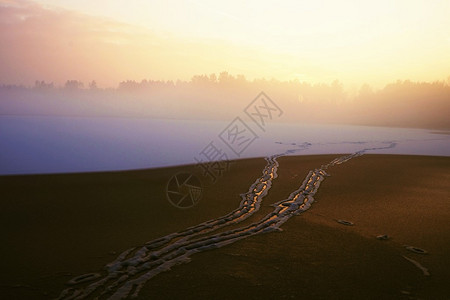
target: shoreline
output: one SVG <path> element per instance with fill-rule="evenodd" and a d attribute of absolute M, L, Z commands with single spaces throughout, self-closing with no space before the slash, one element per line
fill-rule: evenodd
<path fill-rule="evenodd" d="M 158 171 L 156 170 L 164 171 L 168 169 L 192 169 L 196 165 L 193 163 L 186 163 L 184 164 L 172 165 L 152 167 L 150 168 L 121 169 L 117 170 L 100 170 L 81 172 L 76 171 L 72 172 L 39 173 L 10 174 L 0 174 L 0 179 L 4 178 L 13 177 L 40 176 L 58 176 L 73 175 L 112 174 L 120 173 L 139 172 Z M 388 153 L 384 154 L 376 153 L 369 153 L 363 155 L 365 156 L 378 155 L 383 156 L 422 157 L 447 158 L 450 158 L 450 155 L 443 155 L 421 154 L 406 154 Z M 300 156 L 304 157 L 323 156 L 332 156 L 336 157 L 345 155 L 350 153 L 346 152 L 340 153 L 334 153 L 304 154 L 299 153 L 291 154 L 287 154 L 284 156 L 291 157 L 296 157 Z M 244 158 L 239 158 L 230 160 L 232 163 L 241 161 L 252 160 L 263 160 L 266 158 L 263 156 L 258 156 L 254 157 Z"/>
<path fill-rule="evenodd" d="M 231 288 L 241 289 L 243 283 L 248 283 L 246 296 L 251 298 L 264 297 L 285 291 L 293 295 L 316 297 L 348 297 L 352 295 L 392 297 L 410 296 L 442 298 L 450 292 L 443 282 L 449 275 L 450 231 L 445 221 L 450 217 L 450 204 L 441 199 L 448 199 L 448 172 L 450 165 L 450 157 L 366 154 L 329 170 L 331 177 L 326 178 L 315 196 L 316 201 L 308 211 L 290 219 L 282 226 L 283 232 L 265 234 L 248 238 L 226 247 L 193 255 L 191 263 L 174 267 L 172 271 L 160 274 L 145 285 L 139 297 L 179 298 L 195 291 L 191 298 L 227 297 Z M 196 207 L 186 210 L 179 210 L 171 206 L 164 198 L 165 183 L 173 173 L 185 170 L 187 166 L 144 170 L 56 175 L 0 176 L 0 185 L 6 196 L 2 202 L 2 232 L 8 242 L 1 255 L 10 259 L 2 264 L 5 271 L 2 276 L 0 293 L 13 298 L 55 298 L 65 287 L 65 283 L 75 276 L 99 271 L 125 249 L 223 215 L 236 208 L 241 200 L 239 194 L 245 192 L 264 167 L 264 159 L 239 159 L 216 184 L 204 187 L 204 196 Z M 287 156 L 279 158 L 278 176 L 255 219 L 272 210 L 270 205 L 285 198 L 296 189 L 309 171 L 342 155 L 312 155 L 308 156 Z M 417 261 L 430 270 L 431 276 L 423 282 L 423 273 L 403 256 Z M 413 254 L 404 247 L 405 243 L 428 250 L 428 255 Z M 374 237 L 379 234 L 387 234 L 393 238 L 380 242 Z M 353 222 L 355 226 L 344 226 L 336 222 L 337 218 Z M 372 280 L 383 287 L 379 290 L 369 289 Z M 299 266 L 298 270 L 292 276 L 292 266 Z M 312 285 L 308 278 L 313 278 L 318 281 Z M 341 252 L 338 245 L 347 251 Z M 188 277 L 194 270 L 196 275 Z M 209 285 L 199 284 L 206 281 Z"/>

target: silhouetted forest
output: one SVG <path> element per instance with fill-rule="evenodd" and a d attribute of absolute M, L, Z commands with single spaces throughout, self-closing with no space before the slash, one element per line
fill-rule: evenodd
<path fill-rule="evenodd" d="M 234 76 L 225 72 L 215 75 L 196 75 L 189 81 L 167 81 L 143 80 L 139 82 L 131 80 L 121 82 L 117 88 L 99 88 L 94 80 L 86 84 L 76 80 L 68 80 L 64 86 L 57 87 L 52 83 L 37 80 L 33 87 L 5 85 L 0 87 L 0 111 L 2 115 L 49 115 L 72 116 L 129 117 L 137 117 L 229 120 L 235 116 L 263 90 L 284 112 L 282 122 L 306 122 L 430 128 L 450 128 L 450 76 L 447 81 L 427 82 L 398 81 L 387 85 L 380 89 L 374 89 L 365 83 L 355 95 L 349 95 L 344 89 L 343 84 L 336 80 L 328 84 L 313 84 L 297 81 L 284 81 L 260 79 L 248 80 L 242 75 Z"/>

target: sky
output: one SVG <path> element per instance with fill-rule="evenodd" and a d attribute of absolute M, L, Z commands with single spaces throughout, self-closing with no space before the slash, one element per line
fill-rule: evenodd
<path fill-rule="evenodd" d="M 318 1 L 229 0 L 225 1 L 187 0 L 146 1 L 142 0 L 41 0 L 37 1 L 19 0 L 0 0 L 0 83 L 32 85 L 36 79 L 62 84 L 70 78 L 86 82 L 96 80 L 101 87 L 115 87 L 122 80 L 189 80 L 193 75 L 217 73 L 227 71 L 232 74 L 242 74 L 249 78 L 271 78 L 312 82 L 330 82 L 336 79 L 348 85 L 367 83 L 377 87 L 401 78 L 419 81 L 446 80 L 450 73 L 450 1 L 394 0 L 367 1 L 363 0 L 335 1 L 328 0 Z"/>

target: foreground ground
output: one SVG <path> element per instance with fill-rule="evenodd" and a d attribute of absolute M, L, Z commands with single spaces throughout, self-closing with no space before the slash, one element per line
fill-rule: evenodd
<path fill-rule="evenodd" d="M 315 197 L 317 201 L 310 210 L 283 225 L 284 232 L 254 236 L 223 248 L 193 255 L 191 263 L 179 266 L 152 279 L 141 293 L 139 298 L 170 299 L 294 298 L 337 299 L 447 299 L 450 294 L 450 210 L 450 158 L 436 157 L 380 155 L 364 155 L 329 170 L 331 176 L 324 181 Z M 150 240 L 225 214 L 238 206 L 240 197 L 260 174 L 265 164 L 263 158 L 237 161 L 214 185 L 199 174 L 204 186 L 204 196 L 195 208 L 180 210 L 170 205 L 165 196 L 166 183 L 171 176 L 180 171 L 199 171 L 191 166 L 137 171 L 82 174 L 0 177 L 0 232 L 4 242 L 0 250 L 0 299 L 41 299 L 56 298 L 68 280 L 77 275 L 92 272 L 99 272 L 122 251 Z M 272 210 L 270 204 L 284 199 L 301 184 L 308 171 L 330 161 L 339 155 L 280 157 L 279 177 L 274 182 L 261 210 L 247 222 L 254 221 Z M 427 276 L 403 256 L 416 260 L 430 271 L 431 276 Z M 405 244 L 428 250 L 427 255 L 412 253 L 406 249 Z M 351 221 L 355 226 L 346 226 L 335 222 L 340 219 Z M 380 241 L 374 237 L 386 233 L 391 239 Z"/>

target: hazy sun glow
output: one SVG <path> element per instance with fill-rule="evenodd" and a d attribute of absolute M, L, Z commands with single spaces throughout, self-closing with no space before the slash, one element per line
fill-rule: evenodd
<path fill-rule="evenodd" d="M 429 81 L 446 79 L 450 74 L 450 1 L 330 1 L 254 1 L 209 1 L 203 0 L 179 1 L 69 0 L 65 1 L 49 0 L 30 1 L 22 0 L 0 0 L 0 36 L 2 40 L 0 51 L 0 83 L 31 83 L 36 79 L 61 82 L 71 78 L 86 81 L 94 79 L 103 85 L 112 86 L 125 79 L 140 80 L 144 78 L 169 80 L 187 79 L 196 74 L 207 74 L 225 71 L 236 74 L 243 74 L 249 78 L 276 78 L 282 80 L 296 79 L 312 82 L 329 82 L 337 78 L 347 84 L 369 83 L 379 85 L 398 79 L 424 80 Z"/>

